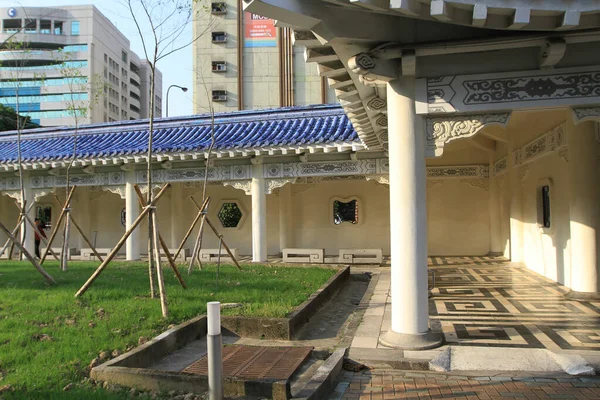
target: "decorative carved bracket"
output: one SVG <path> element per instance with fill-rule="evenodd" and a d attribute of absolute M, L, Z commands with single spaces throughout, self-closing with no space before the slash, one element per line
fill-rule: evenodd
<path fill-rule="evenodd" d="M 389 189 L 390 182 L 389 179 L 389 175 L 377 174 L 379 175 L 368 175 L 365 177 L 367 181 L 375 181 L 381 185 Z"/>
<path fill-rule="evenodd" d="M 54 192 L 56 192 L 55 188 L 47 188 L 45 189 L 34 189 L 32 190 L 34 201 L 36 202 L 43 197 Z"/>
<path fill-rule="evenodd" d="M 580 107 L 572 109 L 573 113 L 574 124 L 579 124 L 586 121 L 593 121 L 600 122 L 600 105 L 595 107 Z"/>
<path fill-rule="evenodd" d="M 458 139 L 472 137 L 487 126 L 497 124 L 505 127 L 511 114 L 508 112 L 503 113 L 478 114 L 468 115 L 460 115 L 445 117 L 426 117 L 427 150 L 426 155 L 429 157 L 441 157 L 446 144 Z"/>
<path fill-rule="evenodd" d="M 379 81 L 388 82 L 398 78 L 400 69 L 399 68 L 399 62 L 395 60 L 384 59 L 368 53 L 359 53 L 348 60 L 348 65 L 351 70 L 358 75 L 364 76 L 371 81 Z"/>
<path fill-rule="evenodd" d="M 103 186 L 102 189 L 103 191 L 107 191 L 120 196 L 122 200 L 126 199 L 125 189 L 125 185 L 121 185 L 117 186 Z"/>
<path fill-rule="evenodd" d="M 274 190 L 283 186 L 287 184 L 292 184 L 295 182 L 296 178 L 284 178 L 282 179 L 270 179 L 266 180 L 265 184 L 266 188 L 266 194 L 271 194 Z"/>
<path fill-rule="evenodd" d="M 223 181 L 223 185 L 226 186 L 230 186 L 236 189 L 242 190 L 244 191 L 246 195 L 251 195 L 251 180 L 238 180 L 236 181 Z"/>

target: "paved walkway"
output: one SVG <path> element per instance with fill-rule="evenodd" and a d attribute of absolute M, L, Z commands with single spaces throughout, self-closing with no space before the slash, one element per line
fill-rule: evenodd
<path fill-rule="evenodd" d="M 443 333 L 447 343 L 453 345 L 535 348 L 546 348 L 553 351 L 600 351 L 600 302 L 566 300 L 563 296 L 565 288 L 523 267 L 500 258 L 480 257 L 432 257 L 429 268 L 436 274 L 436 286 L 429 301 L 431 330 Z M 390 269 L 383 267 L 373 279 L 378 279 L 372 296 L 351 344 L 351 348 L 373 349 L 382 347 L 378 342 L 378 337 L 390 328 L 391 310 L 389 291 L 390 285 Z"/>
<path fill-rule="evenodd" d="M 600 377 L 540 377 L 520 374 L 488 376 L 470 376 L 445 374 L 430 372 L 418 372 L 390 370 L 374 370 L 354 373 L 350 372 L 344 372 L 343 378 L 329 400 L 345 399 L 362 400 L 411 399 L 417 400 L 426 399 L 471 399 L 475 400 L 494 399 L 600 399 Z"/>

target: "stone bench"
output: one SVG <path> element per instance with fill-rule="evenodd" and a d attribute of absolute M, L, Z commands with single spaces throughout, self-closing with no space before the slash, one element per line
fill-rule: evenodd
<path fill-rule="evenodd" d="M 58 257 L 60 258 L 62 254 L 63 248 L 61 247 L 52 247 L 51 249 L 54 254 Z M 73 255 L 77 252 L 77 248 L 68 248 L 67 251 L 67 260 L 71 260 Z M 50 253 L 47 257 L 49 260 L 52 256 Z M 42 247 L 40 250 L 42 253 L 44 250 Z"/>
<path fill-rule="evenodd" d="M 202 263 L 213 263 L 218 261 L 219 249 L 201 249 L 199 253 L 199 258 Z M 220 254 L 220 258 L 221 262 L 227 262 L 232 263 L 233 261 L 225 249 L 226 248 L 222 248 Z M 239 260 L 239 252 L 237 248 L 230 248 L 231 252 L 236 259 Z"/>
<path fill-rule="evenodd" d="M 382 249 L 339 249 L 339 262 L 346 264 L 380 264 L 383 262 L 383 258 Z"/>
<path fill-rule="evenodd" d="M 96 257 L 92 249 L 90 248 L 82 248 L 81 251 L 81 259 L 83 260 L 87 260 L 91 261 L 96 259 Z M 102 256 L 107 256 L 112 250 L 112 248 L 96 248 L 97 253 Z"/>
<path fill-rule="evenodd" d="M 283 263 L 324 263 L 324 249 L 311 249 L 291 248 L 283 249 Z"/>
<path fill-rule="evenodd" d="M 191 254 L 191 250 L 189 249 L 184 249 L 186 248 L 182 249 L 178 256 L 174 261 L 178 262 L 185 263 L 188 258 Z M 176 248 L 174 249 L 167 249 L 173 258 L 178 249 Z M 161 249 L 161 259 L 167 260 L 167 258 L 163 251 L 162 247 Z"/>

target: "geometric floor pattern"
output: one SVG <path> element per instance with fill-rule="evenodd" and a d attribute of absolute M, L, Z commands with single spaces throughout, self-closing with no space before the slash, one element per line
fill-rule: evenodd
<path fill-rule="evenodd" d="M 432 257 L 429 261 L 429 268 L 435 272 L 435 287 L 429 302 L 431 329 L 442 333 L 449 344 L 503 347 L 546 348 L 553 350 L 600 350 L 600 302 L 567 300 L 563 296 L 565 288 L 521 266 L 499 258 L 481 257 Z"/>

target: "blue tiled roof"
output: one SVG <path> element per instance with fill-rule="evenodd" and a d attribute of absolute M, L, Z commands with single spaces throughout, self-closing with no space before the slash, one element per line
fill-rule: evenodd
<path fill-rule="evenodd" d="M 351 143 L 362 144 L 340 105 L 317 105 L 309 106 L 215 114 L 214 131 L 216 138 L 215 150 L 238 150 L 247 148 L 256 149 L 284 146 L 318 145 L 338 143 Z M 77 134 L 77 158 L 110 157 L 143 154 L 147 153 L 148 131 L 148 119 L 81 126 Z M 197 116 L 156 119 L 154 123 L 153 151 L 157 153 L 200 152 L 207 150 L 211 141 L 211 115 L 195 115 Z M 22 160 L 26 162 L 66 160 L 72 157 L 75 129 L 64 128 L 43 128 L 23 131 L 21 142 Z M 0 164 L 17 161 L 17 136 L 15 131 L 0 133 Z"/>

